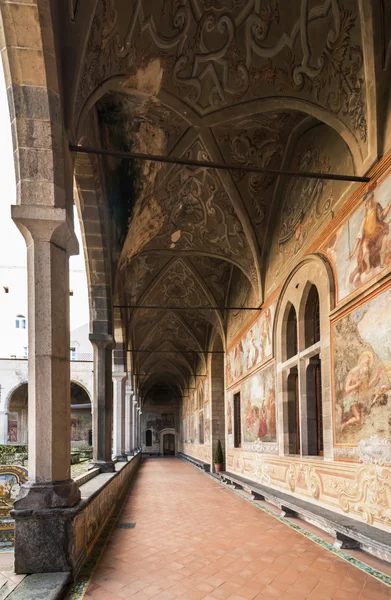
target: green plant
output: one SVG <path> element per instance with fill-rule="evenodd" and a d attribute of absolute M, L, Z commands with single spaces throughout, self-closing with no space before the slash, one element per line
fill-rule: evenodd
<path fill-rule="evenodd" d="M 217 464 L 223 464 L 224 460 L 222 446 L 220 440 L 218 440 L 215 452 L 214 459 L 214 463 Z"/>

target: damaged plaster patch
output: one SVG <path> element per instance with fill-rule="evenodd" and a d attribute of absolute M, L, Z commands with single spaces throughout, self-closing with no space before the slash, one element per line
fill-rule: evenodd
<path fill-rule="evenodd" d="M 121 269 L 149 242 L 157 235 L 163 226 L 165 221 L 163 213 L 158 200 L 155 196 L 151 196 L 143 207 L 139 199 L 131 221 L 122 254 Z"/>
<path fill-rule="evenodd" d="M 151 96 L 157 96 L 160 91 L 164 71 L 160 63 L 160 59 L 156 58 L 150 62 L 144 67 L 139 67 L 134 75 L 130 75 L 123 83 L 123 88 L 130 88 L 144 94 Z"/>
<path fill-rule="evenodd" d="M 175 243 L 179 241 L 181 237 L 181 230 L 176 230 L 171 236 L 171 241 Z"/>

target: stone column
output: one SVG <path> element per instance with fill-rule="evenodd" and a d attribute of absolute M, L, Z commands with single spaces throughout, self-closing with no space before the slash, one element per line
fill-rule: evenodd
<path fill-rule="evenodd" d="M 102 472 L 114 472 L 115 468 L 112 458 L 113 407 L 112 358 L 112 351 L 114 344 L 113 336 L 109 334 L 90 334 L 89 338 L 94 348 L 94 377 L 93 420 L 93 447 L 94 451 L 93 458 L 95 465 L 100 468 Z"/>
<path fill-rule="evenodd" d="M 132 402 L 133 394 L 131 378 L 126 381 L 125 392 L 125 455 L 128 456 L 132 455 L 133 451 L 133 404 Z"/>
<path fill-rule="evenodd" d="M 75 506 L 80 497 L 79 490 L 70 477 L 70 336 L 69 313 L 69 256 L 77 247 L 72 224 L 68 222 L 65 209 L 42 206 L 19 205 L 12 207 L 12 217 L 24 236 L 27 246 L 28 288 L 28 326 L 29 346 L 28 381 L 29 409 L 28 413 L 29 445 L 29 482 L 22 487 L 14 509 L 61 507 Z"/>
<path fill-rule="evenodd" d="M 65 209 L 49 206 L 20 205 L 12 207 L 12 217 L 25 238 L 27 250 L 28 286 L 28 331 L 29 341 L 28 386 L 29 404 L 28 421 L 29 459 L 29 481 L 22 485 L 12 513 L 15 519 L 15 570 L 19 573 L 72 570 L 73 562 L 72 551 L 74 506 L 80 501 L 80 492 L 75 482 L 71 479 L 70 462 L 70 335 L 69 318 L 69 255 L 77 251 L 77 242 L 74 236 L 72 223 L 68 220 Z"/>
<path fill-rule="evenodd" d="M 122 461 L 126 460 L 125 449 L 125 381 L 127 376 L 127 372 L 115 372 L 113 375 L 113 389 L 114 393 L 113 398 L 113 411 L 114 415 L 113 430 L 113 438 L 114 442 L 113 445 L 114 457 L 118 460 Z"/>
<path fill-rule="evenodd" d="M 133 414 L 132 433 L 133 450 L 137 449 L 137 402 L 135 398 L 135 396 L 133 396 L 132 407 Z"/>
<path fill-rule="evenodd" d="M 137 447 L 141 447 L 141 419 L 140 412 L 141 410 L 139 406 L 137 406 Z"/>

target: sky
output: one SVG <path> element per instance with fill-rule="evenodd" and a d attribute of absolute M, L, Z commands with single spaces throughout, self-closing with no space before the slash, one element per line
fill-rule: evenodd
<path fill-rule="evenodd" d="M 26 267 L 26 246 L 22 235 L 11 218 L 11 205 L 16 203 L 16 187 L 11 128 L 2 62 L 0 59 L 0 185 L 0 266 Z M 80 229 L 76 209 L 74 215 L 75 232 L 79 242 L 80 255 L 70 258 L 71 281 L 69 286 L 73 287 L 75 278 L 71 274 L 78 273 L 78 285 L 83 287 L 80 294 L 83 299 L 77 306 L 76 314 L 70 316 L 75 328 L 89 321 L 88 306 L 87 279 L 79 273 L 85 271 L 85 266 Z"/>

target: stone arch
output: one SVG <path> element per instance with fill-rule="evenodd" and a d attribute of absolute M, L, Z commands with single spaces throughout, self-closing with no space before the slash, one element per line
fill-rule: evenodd
<path fill-rule="evenodd" d="M 71 380 L 71 388 L 73 384 L 82 389 L 88 397 L 90 403 L 92 408 L 92 395 L 90 390 L 88 390 L 87 386 L 81 382 L 75 377 L 73 376 Z M 72 394 L 71 396 L 71 402 L 72 400 Z"/>
<path fill-rule="evenodd" d="M 99 159 L 95 156 L 78 154 L 75 159 L 74 170 L 74 176 L 76 188 L 75 200 L 79 217 L 85 255 L 90 309 L 90 334 L 111 334 L 113 330 L 112 299 L 112 282 L 110 266 L 111 260 L 109 253 L 109 237 L 107 229 L 107 220 L 104 208 L 102 182 L 99 165 Z M 88 144 L 88 137 L 83 137 L 79 142 Z"/>
<path fill-rule="evenodd" d="M 1 36 L 5 47 L 2 53 L 9 106 L 13 132 L 17 187 L 17 204 L 29 204 L 66 209 L 71 221 L 72 195 L 72 188 L 68 174 L 69 154 L 63 139 L 63 123 L 59 80 L 57 68 L 57 55 L 54 37 L 52 9 L 50 0 L 37 0 L 27 3 L 0 2 L 0 20 Z"/>
<path fill-rule="evenodd" d="M 302 342 L 304 334 L 304 323 L 307 300 L 312 286 L 316 287 L 319 295 L 320 309 L 320 341 L 314 350 L 312 354 L 320 357 L 322 365 L 321 377 L 322 395 L 323 421 L 324 456 L 330 459 L 333 455 L 332 404 L 330 357 L 331 350 L 329 317 L 335 303 L 335 287 L 331 266 L 325 258 L 318 255 L 309 255 L 291 272 L 284 285 L 278 300 L 273 334 L 275 355 L 277 364 L 281 365 L 277 372 L 278 426 L 279 451 L 281 455 L 289 452 L 288 410 L 289 378 L 293 369 L 297 368 L 295 357 L 287 358 L 284 349 L 286 345 L 286 319 L 291 305 L 295 308 L 297 316 L 298 344 L 298 352 L 302 352 L 305 346 Z M 306 369 L 311 362 L 311 355 L 300 361 L 298 370 L 299 384 L 299 397 L 302 404 L 307 401 L 306 390 Z M 302 426 L 303 445 L 304 451 L 307 447 L 307 440 Z M 302 424 L 305 410 L 301 410 Z"/>
<path fill-rule="evenodd" d="M 27 381 L 24 381 L 15 386 L 9 393 L 6 402 L 6 407 L 5 409 L 8 414 L 8 424 L 7 441 L 10 443 L 15 443 L 24 444 L 28 442 L 28 385 Z M 11 420 L 11 415 L 15 413 L 17 415 L 15 419 Z"/>
<path fill-rule="evenodd" d="M 71 443 L 72 447 L 76 448 L 85 444 L 92 445 L 92 406 L 91 395 L 85 386 L 81 383 L 72 379 L 71 382 L 71 428 L 70 426 Z M 81 395 L 80 401 L 75 402 L 76 399 L 79 400 L 75 394 L 78 390 L 75 387 L 80 389 Z"/>
<path fill-rule="evenodd" d="M 8 413 L 10 402 L 15 391 L 19 388 L 24 385 L 28 386 L 28 379 L 21 381 L 12 388 L 8 393 L 5 400 L 4 411 Z"/>

